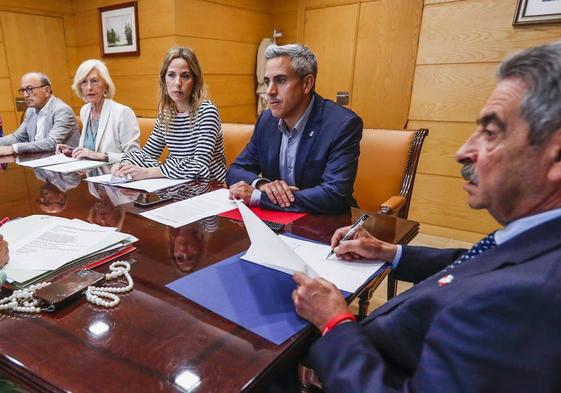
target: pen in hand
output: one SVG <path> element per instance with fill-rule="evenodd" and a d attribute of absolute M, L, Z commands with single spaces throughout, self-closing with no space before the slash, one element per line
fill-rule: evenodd
<path fill-rule="evenodd" d="M 368 214 L 364 214 L 358 218 L 356 222 L 352 225 L 347 233 L 341 240 L 341 241 L 345 241 L 351 239 L 357 231 L 364 223 L 369 217 Z M 332 256 L 335 252 L 333 248 L 325 259 L 327 259 Z"/>

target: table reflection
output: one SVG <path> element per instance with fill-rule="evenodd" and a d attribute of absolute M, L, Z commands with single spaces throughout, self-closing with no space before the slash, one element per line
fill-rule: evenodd
<path fill-rule="evenodd" d="M 40 195 L 38 202 L 40 207 L 43 212 L 51 214 L 62 212 L 66 207 L 66 203 L 67 199 L 66 192 L 71 189 L 75 188 L 80 184 L 81 178 L 77 173 L 64 174 L 40 169 L 34 169 L 34 173 L 37 179 L 44 182 L 39 189 Z"/>

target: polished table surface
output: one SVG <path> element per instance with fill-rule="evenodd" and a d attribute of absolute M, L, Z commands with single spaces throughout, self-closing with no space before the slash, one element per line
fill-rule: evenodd
<path fill-rule="evenodd" d="M 107 225 L 122 225 L 122 231 L 138 237 L 137 251 L 122 258 L 132 262 L 133 291 L 122 297 L 120 305 L 113 309 L 103 309 L 86 302 L 83 297 L 55 312 L 38 315 L 0 314 L 0 374 L 32 390 L 43 391 L 100 392 L 174 392 L 179 391 L 220 392 L 259 391 L 289 363 L 294 362 L 317 333 L 312 327 L 305 329 L 280 346 L 274 344 L 178 295 L 164 286 L 170 282 L 247 249 L 250 242 L 242 223 L 220 217 L 213 217 L 176 229 L 142 218 L 132 203 L 119 204 L 134 199 L 135 192 L 103 186 L 94 187 L 80 180 L 76 174 L 63 176 L 50 172 L 25 168 L 14 163 L 0 164 L 0 216 L 21 217 L 33 214 L 52 214 L 69 218 L 77 218 Z M 363 212 L 355 208 L 351 213 L 338 215 L 309 215 L 288 225 L 285 230 L 294 234 L 327 243 L 336 228 L 350 224 Z M 416 235 L 419 226 L 416 222 L 374 214 L 364 227 L 383 240 L 405 244 Z M 198 386 L 191 390 L 181 381 L 188 377 L 201 380 Z M 196 185 L 188 185 L 183 189 L 186 196 Z M 95 269 L 105 272 L 107 265 Z"/>

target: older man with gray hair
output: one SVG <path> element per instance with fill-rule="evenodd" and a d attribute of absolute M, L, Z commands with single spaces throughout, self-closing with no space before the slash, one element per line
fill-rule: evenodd
<path fill-rule="evenodd" d="M 263 112 L 257 121 L 251 140 L 232 165 L 225 176 L 230 189 L 231 198 L 240 198 L 247 204 L 267 209 L 321 213 L 343 212 L 356 205 L 352 193 L 357 170 L 360 150 L 359 145 L 362 135 L 362 121 L 354 112 L 320 96 L 314 91 L 317 72 L 317 62 L 314 54 L 309 48 L 296 44 L 281 46 L 271 45 L 265 50 L 266 64 L 264 81 L 267 86 L 267 92 L 269 109 Z"/>
<path fill-rule="evenodd" d="M 0 156 L 27 153 L 46 152 L 53 152 L 57 144 L 62 143 L 71 146 L 77 146 L 80 138 L 79 129 L 72 109 L 62 101 L 53 95 L 51 83 L 45 74 L 38 72 L 31 72 L 24 75 L 21 80 L 21 88 L 17 91 L 23 95 L 28 108 L 25 114 L 24 120 L 17 130 L 11 134 L 0 138 Z"/>
<path fill-rule="evenodd" d="M 360 323 L 356 323 L 339 291 L 325 280 L 311 278 L 302 273 L 293 275 L 297 286 L 293 294 L 296 312 L 319 328 L 323 336 L 313 344 L 309 352 L 309 365 L 316 371 L 326 392 L 561 392 L 561 341 L 559 337 L 561 320 L 561 41 L 523 51 L 504 61 L 498 69 L 498 84 L 479 114 L 477 129 L 457 152 L 456 159 L 461 165 L 470 208 L 486 210 L 504 227 L 488 235 L 470 249 L 438 249 L 387 244 L 361 229 L 351 240 L 341 241 L 348 228 L 338 229 L 331 240 L 336 254 L 344 259 L 369 258 L 390 262 L 397 278 L 415 283 L 412 288 L 387 302 Z"/>

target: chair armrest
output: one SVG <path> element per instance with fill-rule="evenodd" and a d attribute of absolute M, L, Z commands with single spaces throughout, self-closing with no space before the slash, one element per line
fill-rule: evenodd
<path fill-rule="evenodd" d="M 397 213 L 401 207 L 405 204 L 406 200 L 404 197 L 400 196 L 393 196 L 381 204 L 378 213 L 383 214 L 397 214 Z"/>

